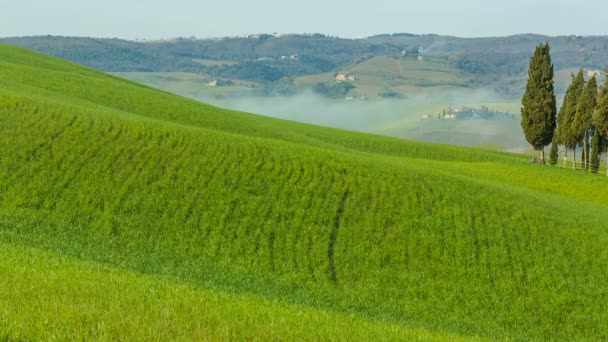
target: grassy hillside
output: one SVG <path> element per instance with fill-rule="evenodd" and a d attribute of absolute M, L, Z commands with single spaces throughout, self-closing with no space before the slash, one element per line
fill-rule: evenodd
<path fill-rule="evenodd" d="M 0 326 L 7 330 L 0 334 L 1 339 L 70 340 L 77 336 L 87 339 L 106 340 L 205 340 L 248 339 L 253 336 L 263 339 L 306 339 L 327 340 L 339 336 L 351 340 L 398 340 L 402 339 L 431 340 L 463 340 L 456 335 L 433 333 L 422 329 L 408 329 L 400 325 L 364 319 L 301 306 L 271 303 L 250 297 L 218 293 L 187 284 L 162 280 L 152 277 L 35 249 L 1 243 L 0 254 L 3 261 L 0 266 L 3 276 L 0 280 L 0 300 L 3 304 L 3 314 L 0 318 Z"/>
<path fill-rule="evenodd" d="M 312 126 L 219 109 L 21 49 L 0 45 L 0 272 L 10 275 L 0 279 L 0 338 L 67 339 L 132 337 L 141 340 L 175 338 L 375 339 L 379 338 L 602 339 L 608 338 L 608 284 L 606 280 L 608 203 L 605 178 L 527 164 L 524 156 L 414 142 Z"/>

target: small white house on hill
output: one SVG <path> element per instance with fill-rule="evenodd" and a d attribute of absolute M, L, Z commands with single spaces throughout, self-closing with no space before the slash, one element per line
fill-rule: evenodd
<path fill-rule="evenodd" d="M 354 75 L 342 73 L 339 73 L 335 75 L 335 80 L 340 82 L 347 81 L 356 81 L 356 77 Z"/>

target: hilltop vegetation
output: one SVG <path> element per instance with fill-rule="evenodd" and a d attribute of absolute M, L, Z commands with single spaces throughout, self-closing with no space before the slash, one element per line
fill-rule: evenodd
<path fill-rule="evenodd" d="M 554 87 L 554 67 L 551 60 L 549 43 L 544 43 L 537 47 L 530 61 L 529 76 L 525 93 L 522 99 L 522 119 L 521 124 L 527 140 L 536 150 L 540 151 L 540 163 L 545 165 L 544 154 L 544 147 L 551 144 L 550 163 L 554 165 L 558 164 L 559 150 L 559 145 L 563 144 L 566 149 L 562 166 L 567 166 L 567 155 L 568 149 L 573 149 L 572 168 L 577 171 L 576 151 L 578 146 L 582 147 L 583 156 L 581 165 L 583 170 L 598 173 L 601 156 L 606 150 L 608 130 L 605 124 L 608 119 L 608 78 L 598 90 L 597 73 L 592 71 L 589 80 L 585 80 L 582 67 L 576 75 L 572 74 L 572 81 L 567 90 L 558 115 Z"/>
<path fill-rule="evenodd" d="M 604 178 L 531 165 L 520 155 L 421 143 L 295 123 L 216 108 L 26 50 L 0 44 L 0 271 L 10 276 L 0 278 L 0 338 L 17 339 L 162 339 L 173 338 L 299 339 L 456 338 L 525 339 L 608 339 L 608 321 L 607 242 L 608 197 Z"/>
<path fill-rule="evenodd" d="M 443 85 L 477 88 L 482 87 L 491 88 L 504 95 L 519 97 L 524 83 L 529 53 L 539 42 L 549 41 L 553 49 L 555 66 L 558 71 L 584 66 L 588 68 L 602 70 L 608 57 L 608 38 L 571 36 L 551 37 L 532 35 L 486 38 L 461 38 L 446 36 L 401 34 L 376 36 L 363 39 L 343 39 L 316 34 L 312 35 L 292 35 L 276 36 L 264 34 L 256 36 L 212 39 L 180 38 L 175 40 L 134 42 L 125 40 L 43 36 L 39 37 L 7 38 L 0 40 L 6 43 L 25 47 L 109 72 L 187 72 L 204 75 L 210 79 L 217 78 L 244 80 L 256 82 L 264 88 L 285 78 L 292 79 L 348 69 L 367 74 L 378 68 L 378 61 L 382 61 L 380 78 L 372 80 L 372 84 L 382 87 L 394 74 L 387 78 L 390 65 L 383 65 L 386 58 L 399 57 L 403 66 L 413 65 L 414 74 L 407 73 L 406 80 L 418 79 L 414 83 L 426 87 L 438 84 Z M 423 63 L 416 63 L 419 55 L 425 58 Z M 560 83 L 558 91 L 563 92 L 566 86 Z M 398 87 L 392 91 L 408 93 Z M 377 93 L 367 93 L 366 97 L 375 97 Z"/>

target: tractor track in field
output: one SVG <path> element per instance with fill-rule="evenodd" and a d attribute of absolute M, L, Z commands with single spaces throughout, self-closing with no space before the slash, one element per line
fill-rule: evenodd
<path fill-rule="evenodd" d="M 327 255 L 329 262 L 329 270 L 328 270 L 330 281 L 335 285 L 339 284 L 338 283 L 335 256 L 335 250 L 338 236 L 344 211 L 349 195 L 349 190 L 347 189 L 343 194 L 341 199 L 334 219 L 333 226 L 330 236 L 329 240 L 329 244 L 328 248 Z"/>
<path fill-rule="evenodd" d="M 238 245 L 239 241 L 238 239 L 239 235 L 244 236 L 248 236 L 249 227 L 242 223 L 243 216 L 237 211 L 244 208 L 244 202 L 241 197 L 233 199 L 233 206 L 232 211 L 226 220 L 237 224 L 233 226 L 233 231 L 225 233 L 229 241 L 228 245 L 230 246 L 233 253 L 239 250 Z M 232 188 L 235 193 L 239 191 L 240 188 L 247 187 L 252 179 L 251 177 L 246 177 L 243 172 L 238 172 L 235 180 L 232 185 Z M 242 160 L 249 163 L 249 157 L 256 149 L 254 145 L 248 144 L 242 148 L 237 150 L 238 155 L 237 160 Z"/>

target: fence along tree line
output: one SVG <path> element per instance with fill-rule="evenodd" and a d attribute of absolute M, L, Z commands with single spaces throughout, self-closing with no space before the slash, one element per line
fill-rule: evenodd
<path fill-rule="evenodd" d="M 586 82 L 582 67 L 576 75 L 572 75 L 572 80 L 567 90 L 560 110 L 557 115 L 553 81 L 554 71 L 551 60 L 549 44 L 545 43 L 538 46 L 531 59 L 528 74 L 528 81 L 522 101 L 522 126 L 526 139 L 534 148 L 540 152 L 540 162 L 544 164 L 544 148 L 551 143 L 550 164 L 555 165 L 558 161 L 558 146 L 563 145 L 566 149 L 566 155 L 564 159 L 567 163 L 567 153 L 569 149 L 573 150 L 572 157 L 573 167 L 576 171 L 576 147 L 582 147 L 582 169 L 596 173 L 600 166 L 600 155 L 608 146 L 608 76 L 598 92 L 597 80 L 595 74 Z M 608 157 L 607 159 L 607 176 L 608 174 Z"/>

